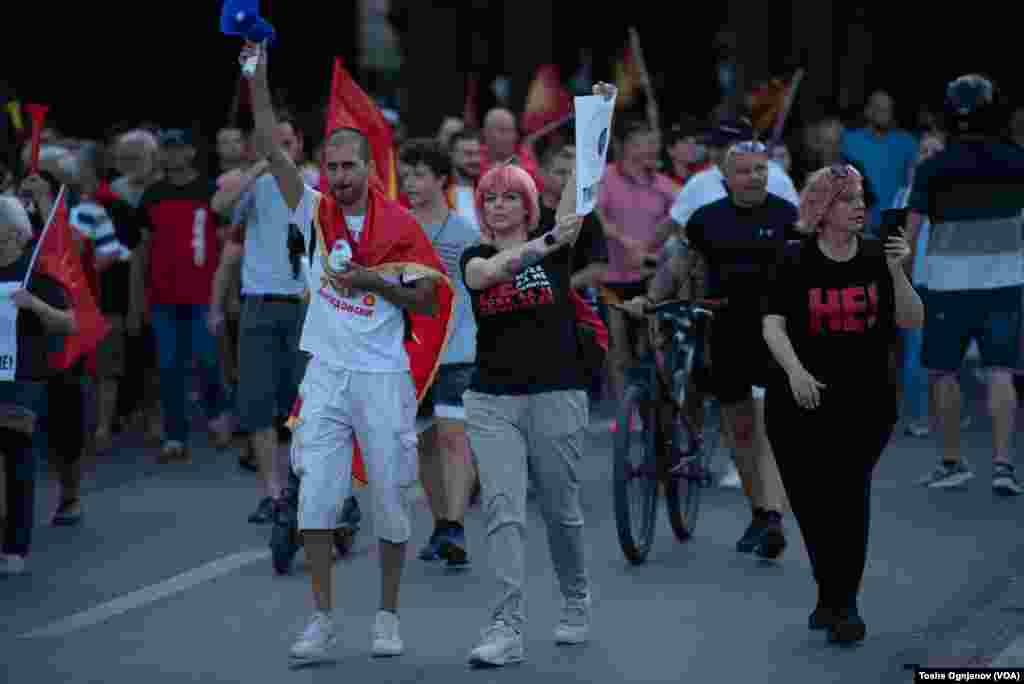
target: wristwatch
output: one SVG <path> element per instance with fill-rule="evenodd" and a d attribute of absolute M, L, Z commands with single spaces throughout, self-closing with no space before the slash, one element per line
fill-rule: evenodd
<path fill-rule="evenodd" d="M 544 235 L 543 239 L 545 245 L 551 247 L 556 245 L 557 240 L 554 235 L 553 231 L 550 231 Z"/>

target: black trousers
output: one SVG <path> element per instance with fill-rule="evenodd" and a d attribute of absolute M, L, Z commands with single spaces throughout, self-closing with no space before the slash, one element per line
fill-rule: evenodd
<path fill-rule="evenodd" d="M 79 361 L 74 367 L 59 372 L 47 381 L 47 397 L 48 405 L 46 423 L 48 427 L 47 436 L 51 454 L 60 461 L 66 463 L 75 463 L 81 458 L 85 444 L 85 395 L 83 362 Z"/>
<path fill-rule="evenodd" d="M 837 610 L 855 610 L 866 562 L 869 532 L 871 483 L 873 472 L 892 434 L 896 420 L 895 398 L 885 394 L 868 402 L 857 401 L 831 402 L 826 397 L 815 411 L 804 410 L 795 403 L 788 384 L 768 388 L 765 407 L 767 433 L 791 507 L 804 539 L 818 589 L 819 603 Z"/>

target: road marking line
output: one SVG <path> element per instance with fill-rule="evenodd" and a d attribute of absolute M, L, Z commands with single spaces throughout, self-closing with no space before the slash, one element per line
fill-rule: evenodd
<path fill-rule="evenodd" d="M 252 550 L 224 557 L 180 574 L 158 583 L 119 597 L 57 621 L 46 626 L 21 635 L 19 638 L 35 638 L 60 637 L 100 623 L 115 617 L 234 571 L 244 566 L 270 558 L 270 550 Z"/>

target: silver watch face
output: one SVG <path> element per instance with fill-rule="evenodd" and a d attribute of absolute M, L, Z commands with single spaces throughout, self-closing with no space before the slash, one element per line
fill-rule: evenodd
<path fill-rule="evenodd" d="M 352 257 L 352 250 L 348 242 L 343 239 L 337 239 L 333 245 L 328 258 L 328 265 L 331 271 L 342 272 L 347 270 Z"/>

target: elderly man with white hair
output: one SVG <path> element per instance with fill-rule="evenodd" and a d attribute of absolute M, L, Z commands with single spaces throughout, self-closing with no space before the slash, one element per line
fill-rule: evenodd
<path fill-rule="evenodd" d="M 32 227 L 28 215 L 20 202 L 12 196 L 0 196 L 0 446 L 7 483 L 8 509 L 0 555 L 0 575 L 24 573 L 32 534 L 36 464 L 33 458 L 32 441 L 37 415 L 45 398 L 45 381 L 52 373 L 48 358 L 53 342 L 60 342 L 59 337 L 73 333 L 76 328 L 74 316 L 69 310 L 68 297 L 58 281 L 36 271 L 28 281 L 28 288 L 22 287 L 30 267 Z M 24 181 L 22 192 L 30 196 L 40 210 L 48 212 L 51 205 L 49 185 L 36 174 Z"/>

